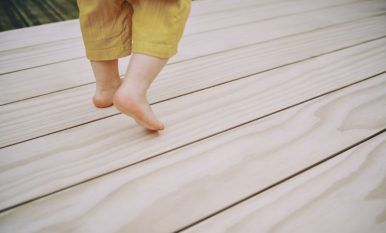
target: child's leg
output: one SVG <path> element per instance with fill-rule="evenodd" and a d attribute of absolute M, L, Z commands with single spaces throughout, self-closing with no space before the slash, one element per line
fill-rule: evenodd
<path fill-rule="evenodd" d="M 140 124 L 146 128 L 152 130 L 161 130 L 165 127 L 155 116 L 150 107 L 146 98 L 146 94 L 149 87 L 158 74 L 165 65 L 169 58 L 177 53 L 178 44 L 183 32 L 186 21 L 190 11 L 190 0 L 145 0 L 139 1 L 129 0 L 133 6 L 134 12 L 132 19 L 132 33 L 133 37 L 132 48 L 132 56 L 123 83 L 114 96 L 114 105 L 122 112 L 132 117 Z"/>
<path fill-rule="evenodd" d="M 158 120 L 151 109 L 146 97 L 147 91 L 153 81 L 161 70 L 165 65 L 168 59 L 163 59 L 143 54 L 133 53 L 123 82 L 119 89 L 114 96 L 114 105 L 123 113 L 132 117 L 140 124 L 146 128 L 152 130 L 160 130 L 164 129 L 164 125 Z"/>
<path fill-rule="evenodd" d="M 96 91 L 93 100 L 95 106 L 100 107 L 107 107 L 112 105 L 112 100 L 113 94 L 120 84 L 120 80 L 118 70 L 118 58 L 131 55 L 131 21 L 133 10 L 130 4 L 125 0 L 77 0 L 79 11 L 79 17 L 80 27 L 87 57 L 90 61 L 96 82 Z"/>
<path fill-rule="evenodd" d="M 93 102 L 96 107 L 103 108 L 111 106 L 113 103 L 113 96 L 115 92 L 118 88 L 120 86 L 121 82 L 118 69 L 118 61 L 116 58 L 115 60 L 97 61 L 90 61 L 92 66 L 93 71 L 96 82 L 96 90 L 95 94 L 93 98 Z"/>

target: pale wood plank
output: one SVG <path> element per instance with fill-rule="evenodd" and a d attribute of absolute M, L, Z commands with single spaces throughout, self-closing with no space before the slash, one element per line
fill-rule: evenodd
<path fill-rule="evenodd" d="M 64 21 L 23 28 L 15 30 L 11 30 L 0 33 L 0 51 L 14 49 L 46 43 L 48 43 L 60 40 L 66 40 L 74 38 L 80 38 L 81 36 L 80 28 L 78 19 L 71 20 Z M 191 18 L 195 18 L 198 15 L 205 16 L 201 14 L 215 14 L 219 11 L 228 11 L 235 8 L 234 0 L 201 0 L 192 2 L 192 5 L 190 14 Z M 238 6 L 243 7 L 247 7 L 257 4 L 256 0 L 238 0 Z M 272 0 L 268 0 L 263 2 L 259 1 L 262 6 L 276 1 Z M 216 7 L 213 6 L 217 3 Z"/>
<path fill-rule="evenodd" d="M 338 26 L 278 40 L 204 57 L 183 63 L 176 64 L 166 68 L 153 84 L 149 92 L 149 99 L 150 103 L 161 101 L 242 77 L 305 59 L 338 49 L 386 35 L 384 24 L 386 16 L 380 16 L 348 24 Z M 117 113 L 116 108 L 96 109 L 90 101 L 95 87 L 94 84 L 86 86 L 7 105 L 0 107 L 0 146 L 6 146 L 63 129 L 85 123 Z M 382 72 L 385 68 L 379 65 L 373 72 Z"/>
<path fill-rule="evenodd" d="M 71 59 L 84 57 L 83 43 L 80 38 L 77 38 L 64 41 L 53 42 L 34 46 L 32 47 L 0 52 L 0 74 L 4 74 L 43 65 L 51 64 L 64 61 Z M 198 52 L 201 56 L 207 54 L 207 48 L 211 48 L 214 50 L 219 47 L 228 47 L 234 40 L 238 43 L 239 37 L 257 35 L 275 36 L 271 33 L 262 33 L 259 31 L 254 30 L 246 35 L 241 35 L 238 37 L 231 33 L 219 32 L 221 37 L 217 37 L 217 33 L 212 31 L 210 35 L 206 34 L 207 38 L 205 40 L 207 43 L 203 45 L 194 37 L 187 37 L 190 39 L 181 41 L 181 48 L 185 42 L 194 41 L 193 45 L 199 43 L 200 46 L 191 47 L 190 52 L 183 55 L 180 53 L 171 59 L 171 63 L 176 59 L 181 59 L 181 55 L 186 59 L 196 56 Z M 333 18 L 340 18 L 353 19 L 349 12 L 345 11 L 346 7 L 341 6 L 342 10 L 334 13 L 325 8 L 326 14 L 319 17 L 315 16 L 314 12 L 303 13 L 303 19 L 299 19 L 293 14 L 290 19 L 282 21 L 281 29 L 287 31 L 291 31 L 295 24 L 305 27 L 311 27 L 316 24 L 319 24 L 319 21 L 333 23 Z M 227 21 L 219 20 L 212 21 L 218 28 L 227 27 Z M 252 18 L 260 14 L 252 13 L 254 14 L 237 15 L 238 18 L 243 17 Z M 375 11 L 382 12 L 382 7 L 386 4 L 383 0 L 378 0 L 380 5 Z M 268 28 L 262 30 L 269 32 L 270 27 L 275 25 L 280 26 L 275 23 L 269 23 Z M 363 16 L 369 16 L 369 12 L 360 10 Z M 292 22 L 292 17 L 297 18 L 296 22 Z M 239 33 L 237 30 L 232 33 Z M 243 28 L 237 28 L 239 31 Z M 357 15 L 357 13 L 352 14 Z M 228 39 L 228 37 L 233 39 Z"/>
<path fill-rule="evenodd" d="M 256 6 L 262 7 L 269 4 L 274 3 L 286 1 L 286 0 L 246 0 L 237 1 L 237 3 L 236 4 L 234 0 L 223 0 L 217 1 L 219 0 L 202 1 L 200 0 L 196 2 L 191 2 L 195 4 L 194 5 L 191 10 L 191 16 L 200 16 L 227 11 L 232 11 L 237 10 L 241 8 L 253 7 Z"/>
<path fill-rule="evenodd" d="M 87 59 L 77 59 L 69 61 L 25 70 L 0 76 L 0 104 L 4 104 L 15 101 L 61 90 L 88 83 L 94 82 L 93 74 Z M 237 47 L 238 43 L 243 44 L 259 42 L 269 39 L 278 37 L 284 33 L 287 34 L 280 26 L 280 24 L 275 24 L 279 26 L 268 29 L 271 33 L 268 37 L 264 34 L 258 33 L 253 37 L 245 37 L 237 39 L 238 41 L 228 45 L 228 49 Z M 183 51 L 197 50 L 207 43 L 208 37 L 197 37 L 181 47 L 180 53 L 190 53 Z M 370 5 L 354 5 L 362 17 L 362 12 L 372 12 L 380 6 L 371 1 Z M 264 29 L 264 25 L 269 25 L 271 21 L 259 26 L 247 28 L 238 33 L 246 34 L 252 30 L 259 31 Z M 126 66 L 129 59 L 128 57 L 121 60 L 119 65 L 121 75 L 125 72 Z M 169 64 L 179 61 L 185 57 L 181 56 L 172 60 Z M 304 24 L 298 24 L 299 30 L 304 29 Z M 229 29 L 229 35 L 236 35 Z M 354 11 L 351 7 L 345 10 Z M 195 43 L 195 47 L 191 47 L 191 43 Z M 348 18 L 343 17 L 344 21 Z M 293 28 L 294 32 L 298 31 Z M 205 53 L 204 49 L 201 54 Z M 261 11 L 258 15 L 262 15 Z M 319 26 L 327 26 L 323 24 Z M 286 6 L 290 9 L 292 7 Z M 229 43 L 225 41 L 223 43 Z M 353 14 L 348 14 L 352 16 Z"/>
<path fill-rule="evenodd" d="M 78 19 L 73 19 L 59 22 L 55 22 L 36 26 L 28 27 L 23 28 L 19 29 L 0 32 L 0 51 L 2 51 L 14 49 L 41 44 L 44 43 L 48 43 L 59 40 L 65 40 L 80 37 L 81 35 Z"/>
<path fill-rule="evenodd" d="M 171 232 L 218 210 L 324 159 L 334 153 L 378 132 L 386 127 L 386 108 L 382 108 L 386 103 L 386 74 L 372 79 L 254 122 L 163 155 L 159 157 L 110 174 L 0 214 L 0 229 L 16 232 L 46 231 L 63 232 L 70 230 L 74 232 Z M 376 175 L 376 182 L 370 184 L 377 184 L 381 177 Z M 312 75 L 318 75 L 316 68 Z M 105 161 L 114 159 L 110 157 Z"/>
<path fill-rule="evenodd" d="M 76 86 L 94 82 L 93 74 L 90 65 L 86 59 L 77 59 L 68 61 L 21 71 L 0 76 L 0 104 L 4 104 L 15 101 L 69 88 Z M 228 45 L 228 49 L 237 47 L 239 43 L 244 44 L 258 42 L 262 42 L 268 39 L 276 38 L 286 32 L 280 26 L 280 24 L 275 24 L 279 26 L 270 28 L 271 35 L 267 38 L 265 34 L 258 33 L 253 37 L 247 37 L 239 38 L 237 42 Z M 198 49 L 207 42 L 208 37 L 197 37 L 194 39 L 202 44 L 195 43 L 196 46 L 191 48 L 191 43 L 189 42 L 181 46 L 180 53 L 187 51 Z M 367 5 L 355 5 L 357 12 L 360 12 L 360 17 L 364 11 L 369 13 L 378 8 L 377 3 L 371 2 Z M 120 73 L 124 74 L 129 58 L 120 59 Z M 247 28 L 241 33 L 245 34 L 253 30 L 258 31 L 264 29 L 265 24 L 255 27 Z M 172 60 L 169 64 L 179 61 L 185 57 L 183 55 Z M 304 24 L 298 24 L 300 29 L 304 28 Z M 355 11 L 348 6 L 346 10 Z M 236 35 L 230 29 L 229 34 Z M 347 20 L 346 15 L 342 20 Z M 189 40 L 193 43 L 195 40 Z M 352 13 L 347 15 L 353 16 Z M 289 5 L 287 8 L 291 8 Z M 261 11 L 259 15 L 263 13 Z M 338 21 L 334 21 L 336 24 Z"/>
<path fill-rule="evenodd" d="M 211 218 L 204 222 L 184 232 L 233 232 L 318 232 L 377 233 L 383 233 L 386 228 L 385 216 L 386 198 L 385 189 L 386 181 L 386 134 L 384 133 L 376 137 L 288 181 Z"/>
<path fill-rule="evenodd" d="M 59 22 L 42 25 L 3 32 L 0 33 L 0 51 L 11 50 L 39 45 L 46 43 L 51 43 L 57 41 L 62 41 L 62 43 L 67 43 L 64 41 L 76 38 L 81 39 L 81 33 L 78 19 Z M 220 0 L 214 1 L 193 1 L 190 13 L 190 18 L 195 22 L 194 18 L 203 17 L 213 14 L 220 14 L 220 15 L 232 10 L 241 11 L 245 8 L 270 5 L 272 1 L 274 4 L 279 0 L 267 0 L 263 2 L 256 2 L 256 0 L 240 0 L 235 8 L 234 0 Z M 20 35 L 28 35 L 28 37 L 22 36 Z"/>
<path fill-rule="evenodd" d="M 308 11 L 314 11 L 320 9 L 345 5 L 350 6 L 347 4 L 358 2 L 358 0 L 337 0 L 339 1 L 328 0 L 323 2 L 315 0 L 284 0 L 274 1 L 269 4 L 263 4 L 255 2 L 253 5 L 245 7 L 241 7 L 233 2 L 233 9 L 226 11 L 213 12 L 195 17 L 189 18 L 186 25 L 184 36 L 197 33 L 214 30 L 225 27 L 230 27 L 253 22 L 265 20 L 301 13 Z M 216 9 L 219 3 L 215 2 L 216 5 L 211 8 L 200 9 L 201 12 L 209 9 Z"/>
<path fill-rule="evenodd" d="M 123 115 L 119 115 L 87 124 L 5 148 L 0 150 L 0 204 L 2 209 L 65 187 L 163 153 L 250 121 L 341 87 L 373 75 L 386 66 L 385 52 L 386 48 L 386 39 L 382 39 L 322 56 L 225 84 L 153 105 L 154 111 L 167 126 L 167 130 L 154 134 L 144 130 L 132 120 Z M 384 110 L 375 115 L 383 127 L 384 125 Z M 369 124 L 377 124 L 375 120 L 370 120 Z M 356 135 L 350 134 L 350 139 Z"/>
<path fill-rule="evenodd" d="M 193 35 L 189 36 L 185 39 L 181 40 L 180 46 L 181 50 L 177 55 L 171 58 L 171 62 L 185 60 L 233 48 L 235 48 L 270 40 L 301 33 L 351 21 L 365 18 L 385 13 L 386 1 L 372 1 L 358 2 L 308 11 L 296 14 L 289 15 L 282 17 L 275 17 L 261 21 L 248 23 L 235 27 L 220 29 L 205 33 L 205 38 L 200 34 Z M 206 40 L 204 45 L 200 40 Z"/>

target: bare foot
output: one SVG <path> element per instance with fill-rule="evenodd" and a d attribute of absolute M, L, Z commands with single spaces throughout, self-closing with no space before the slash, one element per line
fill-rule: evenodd
<path fill-rule="evenodd" d="M 97 82 L 96 86 L 96 90 L 95 94 L 92 99 L 95 106 L 99 108 L 105 108 L 113 105 L 113 98 L 114 94 L 119 87 L 121 83 L 120 79 L 116 80 L 110 82 L 112 83 L 104 84 L 102 85 Z"/>
<path fill-rule="evenodd" d="M 92 100 L 95 106 L 99 108 L 105 108 L 113 105 L 113 96 L 115 92 L 119 87 L 121 83 L 121 80 L 119 75 L 118 64 L 118 58 L 113 60 L 108 60 L 98 61 L 90 60 L 90 61 L 96 82 L 96 91 L 94 96 Z"/>
<path fill-rule="evenodd" d="M 162 130 L 165 128 L 164 124 L 157 119 L 148 102 L 145 95 L 137 92 L 139 91 L 124 89 L 126 90 L 118 90 L 115 94 L 113 98 L 113 102 L 115 107 L 121 112 L 133 118 L 138 123 L 149 130 L 155 131 Z"/>

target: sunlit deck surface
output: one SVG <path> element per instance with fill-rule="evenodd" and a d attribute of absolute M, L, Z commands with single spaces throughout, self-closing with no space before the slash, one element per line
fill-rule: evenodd
<path fill-rule="evenodd" d="M 145 130 L 113 107 L 102 109 L 94 107 L 91 100 L 95 87 L 91 66 L 85 55 L 78 19 L 0 33 L 0 232 L 177 232 L 338 232 L 386 232 L 386 0 L 199 0 L 192 3 L 191 13 L 177 55 L 171 58 L 150 89 L 148 97 L 156 114 L 166 124 L 166 130 L 156 133 Z M 120 73 L 123 78 L 129 56 L 119 60 Z"/>

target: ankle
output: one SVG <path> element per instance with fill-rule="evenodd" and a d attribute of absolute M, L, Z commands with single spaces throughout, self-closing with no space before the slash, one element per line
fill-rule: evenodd
<path fill-rule="evenodd" d="M 125 79 L 122 84 L 118 90 L 121 93 L 126 93 L 129 95 L 135 95 L 139 97 L 146 97 L 149 86 L 144 82 L 143 82 L 136 80 L 129 80 L 125 78 Z"/>
<path fill-rule="evenodd" d="M 115 78 L 117 79 L 113 79 L 104 81 L 96 81 L 96 87 L 97 89 L 102 91 L 107 90 L 116 89 L 121 85 L 121 81 L 120 78 Z"/>

